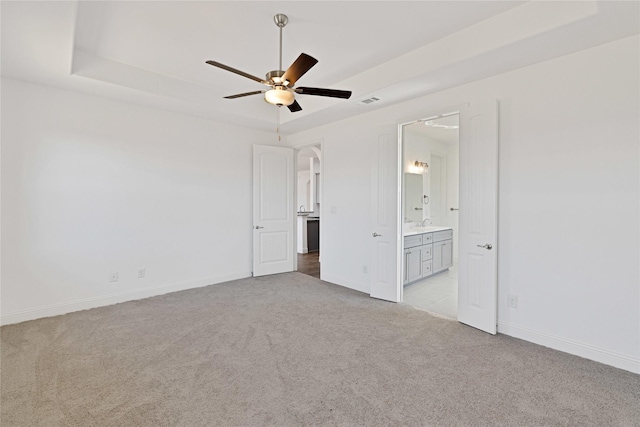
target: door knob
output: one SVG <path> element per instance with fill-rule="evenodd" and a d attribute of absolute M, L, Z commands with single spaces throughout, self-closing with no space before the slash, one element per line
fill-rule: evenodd
<path fill-rule="evenodd" d="M 381 234 L 377 234 L 379 233 L 375 232 L 371 235 L 374 237 L 378 237 L 383 235 Z"/>
<path fill-rule="evenodd" d="M 477 247 L 484 248 L 488 250 L 491 250 L 492 249 L 492 245 L 490 244 L 486 244 L 484 245 L 477 245 Z"/>
<path fill-rule="evenodd" d="M 256 225 L 255 228 L 256 229 L 263 229 L 264 227 Z"/>

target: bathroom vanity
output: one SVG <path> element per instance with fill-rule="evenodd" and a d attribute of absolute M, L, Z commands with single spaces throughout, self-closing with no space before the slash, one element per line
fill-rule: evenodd
<path fill-rule="evenodd" d="M 405 230 L 403 234 L 404 238 L 404 256 L 403 260 L 404 276 L 403 285 L 408 285 L 450 268 L 453 264 L 453 230 L 448 227 L 441 227 L 431 226 L 429 227 L 422 227 Z"/>

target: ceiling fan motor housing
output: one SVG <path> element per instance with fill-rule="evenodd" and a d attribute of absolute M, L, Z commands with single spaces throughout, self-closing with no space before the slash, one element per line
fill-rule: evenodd
<path fill-rule="evenodd" d="M 268 72 L 266 75 L 266 80 L 270 82 L 273 85 L 279 85 L 288 86 L 288 82 L 282 81 L 281 78 L 284 74 L 284 71 L 280 70 L 275 70 Z"/>

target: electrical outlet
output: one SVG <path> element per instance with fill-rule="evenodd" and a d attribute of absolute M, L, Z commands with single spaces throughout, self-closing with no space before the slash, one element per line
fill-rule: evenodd
<path fill-rule="evenodd" d="M 144 278 L 146 273 L 145 268 L 139 268 L 138 271 L 138 276 L 136 277 L 140 278 Z"/>
<path fill-rule="evenodd" d="M 367 265 L 363 265 L 362 270 L 363 273 L 366 274 L 368 273 L 368 269 Z"/>
<path fill-rule="evenodd" d="M 517 308 L 518 304 L 518 296 L 514 294 L 508 294 L 508 307 L 515 308 Z"/>
<path fill-rule="evenodd" d="M 118 272 L 111 272 L 109 276 L 109 281 L 112 282 L 116 282 L 120 279 L 119 278 Z"/>

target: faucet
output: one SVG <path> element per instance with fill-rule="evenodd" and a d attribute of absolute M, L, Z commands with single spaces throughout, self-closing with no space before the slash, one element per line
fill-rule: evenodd
<path fill-rule="evenodd" d="M 430 219 L 426 218 L 423 219 L 423 220 L 418 223 L 422 227 L 424 227 L 428 224 L 426 223 L 430 224 L 432 223 Z"/>

